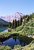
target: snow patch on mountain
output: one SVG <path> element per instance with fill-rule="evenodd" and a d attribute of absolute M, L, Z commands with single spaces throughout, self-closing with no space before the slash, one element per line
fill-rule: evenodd
<path fill-rule="evenodd" d="M 0 18 L 8 22 L 14 22 L 12 21 L 16 19 L 17 21 L 20 20 L 21 17 L 23 17 L 23 14 L 18 12 L 17 11 L 14 15 L 10 16 L 1 16 Z"/>

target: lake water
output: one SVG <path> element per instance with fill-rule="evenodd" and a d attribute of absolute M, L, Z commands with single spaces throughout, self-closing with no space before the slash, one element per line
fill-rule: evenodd
<path fill-rule="evenodd" d="M 24 42 L 20 42 L 20 40 L 18 39 L 14 40 L 16 39 L 11 38 L 9 39 L 5 41 L 4 41 L 2 45 L 8 46 L 7 45 L 11 47 L 15 47 L 13 46 L 17 45 L 25 46 L 27 44 Z"/>
<path fill-rule="evenodd" d="M 8 32 L 8 29 L 5 27 L 0 27 L 0 31 L 1 33 Z"/>

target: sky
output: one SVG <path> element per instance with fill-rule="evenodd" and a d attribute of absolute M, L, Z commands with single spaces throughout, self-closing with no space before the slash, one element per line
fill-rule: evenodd
<path fill-rule="evenodd" d="M 29 14 L 34 13 L 34 0 L 0 0 L 0 16 L 12 15 L 13 14 L 17 12 L 20 12 L 24 14 Z"/>

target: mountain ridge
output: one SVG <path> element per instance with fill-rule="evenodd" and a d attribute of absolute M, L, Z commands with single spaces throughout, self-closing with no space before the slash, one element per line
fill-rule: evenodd
<path fill-rule="evenodd" d="M 0 18 L 6 21 L 7 22 L 14 22 L 12 21 L 16 19 L 17 21 L 20 20 L 21 17 L 23 17 L 23 14 L 18 12 L 17 11 L 14 15 L 10 16 L 1 16 Z"/>

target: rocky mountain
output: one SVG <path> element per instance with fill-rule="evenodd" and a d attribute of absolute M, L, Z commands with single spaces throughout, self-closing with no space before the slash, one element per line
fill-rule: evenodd
<path fill-rule="evenodd" d="M 17 21 L 20 20 L 21 17 L 23 17 L 23 14 L 18 12 L 17 11 L 14 15 L 10 16 L 1 16 L 0 18 L 5 21 L 8 22 L 14 22 L 12 21 L 16 19 Z"/>

